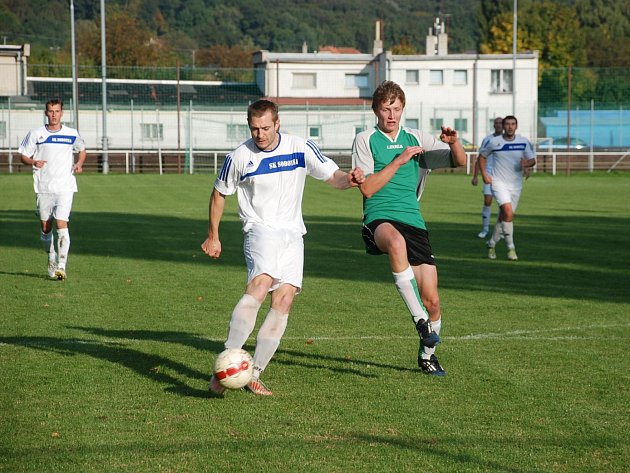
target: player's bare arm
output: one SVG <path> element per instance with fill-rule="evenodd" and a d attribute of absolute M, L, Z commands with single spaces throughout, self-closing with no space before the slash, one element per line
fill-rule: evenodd
<path fill-rule="evenodd" d="M 442 126 L 441 131 L 440 140 L 445 143 L 449 145 L 453 158 L 454 163 L 460 166 L 464 166 L 466 163 L 466 156 L 465 151 L 462 146 L 458 139 L 458 135 L 456 130 L 449 127 Z"/>
<path fill-rule="evenodd" d="M 225 195 L 222 194 L 215 189 L 214 189 L 211 195 L 209 207 L 209 219 L 208 236 L 206 240 L 202 243 L 201 248 L 204 253 L 213 258 L 219 258 L 221 254 L 222 248 L 219 236 L 219 226 L 223 213 L 225 205 Z"/>
<path fill-rule="evenodd" d="M 479 167 L 480 173 L 481 171 L 482 178 L 485 184 L 492 184 L 492 178 L 487 172 L 486 166 L 487 162 L 487 157 L 483 156 L 484 155 L 479 155 L 478 159 Z"/>
<path fill-rule="evenodd" d="M 84 150 L 83 150 L 78 153 L 78 159 L 73 168 L 74 172 L 79 174 L 83 172 L 83 165 L 86 159 L 87 155 L 86 151 Z"/>
<path fill-rule="evenodd" d="M 385 186 L 391 179 L 401 166 L 410 161 L 413 157 L 424 153 L 424 148 L 420 146 L 411 146 L 407 148 L 380 171 L 366 177 L 364 182 L 359 187 L 363 195 L 367 198 L 369 198 Z"/>
<path fill-rule="evenodd" d="M 356 167 L 347 173 L 340 170 L 336 170 L 332 177 L 327 180 L 326 182 L 333 187 L 343 190 L 352 187 L 357 187 L 365 181 L 365 177 L 362 168 Z"/>

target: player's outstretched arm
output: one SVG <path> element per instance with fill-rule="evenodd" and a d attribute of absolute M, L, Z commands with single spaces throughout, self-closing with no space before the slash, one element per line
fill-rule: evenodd
<path fill-rule="evenodd" d="M 347 173 L 338 169 L 335 172 L 331 178 L 326 181 L 329 185 L 338 189 L 347 189 L 351 187 L 356 187 L 360 185 L 365 181 L 365 177 L 363 172 L 361 168 L 357 167 Z"/>

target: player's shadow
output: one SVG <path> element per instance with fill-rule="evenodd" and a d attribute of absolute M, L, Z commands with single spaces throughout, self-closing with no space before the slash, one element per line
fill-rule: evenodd
<path fill-rule="evenodd" d="M 364 360 L 353 358 L 308 353 L 294 350 L 278 349 L 273 362 L 290 366 L 298 366 L 309 369 L 324 369 L 334 372 L 369 378 L 377 377 L 376 375 L 366 372 L 365 368 L 369 367 L 400 371 L 415 371 L 408 368 L 376 362 L 372 360 Z M 211 341 L 194 334 L 184 332 L 140 330 L 114 330 L 91 327 L 72 326 L 67 328 L 81 331 L 107 339 L 156 341 L 166 343 L 173 343 L 216 354 L 223 350 L 223 344 L 215 341 Z M 247 345 L 243 348 L 253 351 L 254 346 Z"/>
<path fill-rule="evenodd" d="M 215 396 L 207 390 L 192 387 L 184 381 L 191 380 L 207 382 L 209 378 L 209 374 L 190 368 L 185 364 L 160 355 L 150 354 L 128 347 L 118 341 L 34 336 L 0 337 L 0 344 L 6 344 L 50 352 L 65 356 L 72 357 L 76 355 L 82 355 L 120 365 L 148 379 L 165 386 L 165 391 L 184 396 L 206 398 Z M 204 348 L 214 350 L 220 350 L 219 343 L 204 340 Z M 185 334 L 188 342 L 192 346 L 201 346 L 193 337 Z M 158 340 L 157 332 L 154 340 Z M 176 373 L 176 376 L 168 373 Z"/>

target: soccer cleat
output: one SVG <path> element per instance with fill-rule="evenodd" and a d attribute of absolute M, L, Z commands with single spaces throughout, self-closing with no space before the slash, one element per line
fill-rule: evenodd
<path fill-rule="evenodd" d="M 483 230 L 478 234 L 478 238 L 482 239 L 486 238 L 488 234 L 488 230 Z"/>
<path fill-rule="evenodd" d="M 515 261 L 519 260 L 518 259 L 516 252 L 514 248 L 510 248 L 512 249 L 508 249 L 507 256 L 508 260 Z"/>
<path fill-rule="evenodd" d="M 425 359 L 419 358 L 418 361 L 419 366 L 424 373 L 434 376 L 446 376 L 446 371 L 442 367 L 439 362 L 436 356 L 433 353 L 429 359 Z"/>
<path fill-rule="evenodd" d="M 420 338 L 421 345 L 426 347 L 431 348 L 440 343 L 440 338 L 438 334 L 433 330 L 430 320 L 419 319 L 416 324 L 416 328 Z"/>
<path fill-rule="evenodd" d="M 261 380 L 257 378 L 253 378 L 245 387 L 245 389 L 257 395 L 262 396 L 271 396 L 273 393 L 263 384 Z"/>
<path fill-rule="evenodd" d="M 54 278 L 61 281 L 66 280 L 67 277 L 66 272 L 64 268 L 57 268 L 54 273 Z"/>
<path fill-rule="evenodd" d="M 56 275 L 57 265 L 55 261 L 53 260 L 49 260 L 48 263 L 47 271 L 50 278 L 56 279 Z"/>
<path fill-rule="evenodd" d="M 494 247 L 488 247 L 488 258 L 492 260 L 494 260 L 497 258 L 496 253 L 496 251 Z"/>
<path fill-rule="evenodd" d="M 209 390 L 215 394 L 222 397 L 225 391 L 227 389 L 221 385 L 218 380 L 213 374 L 212 376 L 209 383 Z"/>

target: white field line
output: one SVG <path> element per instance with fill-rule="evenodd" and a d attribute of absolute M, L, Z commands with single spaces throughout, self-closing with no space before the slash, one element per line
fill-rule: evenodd
<path fill-rule="evenodd" d="M 550 335 L 551 333 L 580 331 L 584 332 L 596 329 L 610 329 L 629 328 L 630 324 L 614 324 L 610 325 L 590 325 L 532 330 L 518 330 L 507 332 L 493 332 L 455 336 L 442 336 L 443 340 L 454 341 L 482 340 L 487 339 L 519 339 L 552 340 L 579 340 L 600 339 L 602 337 L 573 335 Z M 130 343 L 145 343 L 153 340 L 148 340 L 129 338 L 118 338 L 114 339 L 108 338 L 80 339 L 76 338 L 55 340 L 51 339 L 39 340 L 33 336 L 34 340 L 28 341 L 28 336 L 18 345 L 27 346 L 59 346 L 71 344 L 86 344 L 103 343 L 123 345 Z M 302 336 L 282 337 L 286 341 L 331 341 L 390 340 L 396 340 L 417 339 L 417 335 L 409 336 L 385 335 L 368 336 L 316 336 L 306 337 Z M 176 343 L 190 341 L 189 337 L 169 337 L 158 341 Z M 216 342 L 223 342 L 225 338 L 210 337 L 206 338 L 199 336 L 200 339 Z M 618 339 L 626 339 L 630 337 L 620 334 L 607 338 Z M 0 342 L 0 346 L 14 345 Z"/>

